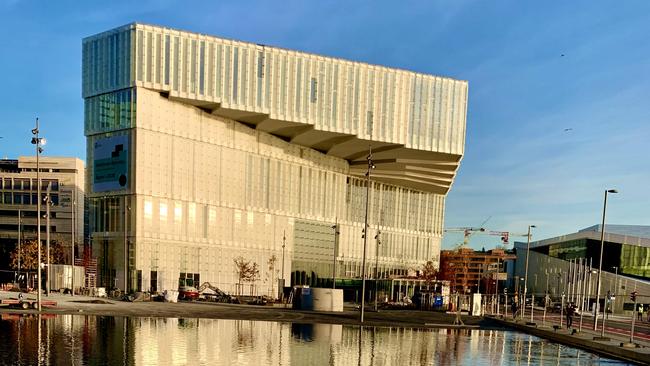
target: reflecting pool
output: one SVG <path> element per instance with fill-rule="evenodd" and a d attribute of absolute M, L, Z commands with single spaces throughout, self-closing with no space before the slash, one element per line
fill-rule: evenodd
<path fill-rule="evenodd" d="M 511 331 L 390 328 L 359 327 L 325 324 L 298 324 L 240 320 L 164 318 L 147 318 L 71 315 L 20 315 L 4 313 L 0 321 L 0 364 L 19 365 L 230 365 L 522 365 L 580 365 L 601 364 L 622 365 L 626 363 L 603 358 L 587 352 L 553 343 L 530 335 Z"/>

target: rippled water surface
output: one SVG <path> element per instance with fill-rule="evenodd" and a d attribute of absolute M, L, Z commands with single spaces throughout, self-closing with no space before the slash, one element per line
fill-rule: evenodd
<path fill-rule="evenodd" d="M 0 364 L 23 365 L 45 364 L 54 365 L 330 365 L 547 365 L 587 365 L 596 364 L 621 365 L 625 363 L 602 358 L 583 351 L 549 342 L 533 336 L 511 331 L 471 330 L 423 330 L 419 329 L 358 327 L 320 324 L 309 325 L 239 320 L 159 318 L 136 318 L 72 315 L 47 316 L 2 314 L 0 322 Z"/>

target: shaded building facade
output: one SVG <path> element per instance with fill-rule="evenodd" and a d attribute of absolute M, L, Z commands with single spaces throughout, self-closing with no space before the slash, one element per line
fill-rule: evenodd
<path fill-rule="evenodd" d="M 595 225 L 573 233 L 533 242 L 530 246 L 528 282 L 529 292 L 540 294 L 548 293 L 557 298 L 564 294 L 573 302 L 588 301 L 591 307 L 596 301 L 597 283 L 596 279 L 600 258 L 601 225 Z M 611 308 L 615 312 L 623 311 L 627 303 L 631 303 L 629 295 L 633 290 L 641 294 L 650 293 L 650 226 L 634 225 L 606 225 L 604 237 L 600 307 L 604 306 L 603 297 L 609 293 L 612 297 Z M 516 275 L 521 278 L 525 278 L 526 243 L 516 242 L 515 247 L 517 256 L 516 265 Z M 646 296 L 639 296 L 639 303 L 650 304 L 650 299 Z M 589 280 L 589 266 L 592 270 L 591 280 Z"/>

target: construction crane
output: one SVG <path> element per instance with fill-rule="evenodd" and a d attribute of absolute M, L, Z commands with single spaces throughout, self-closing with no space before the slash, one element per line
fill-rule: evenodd
<path fill-rule="evenodd" d="M 508 246 L 510 237 L 527 237 L 528 234 L 513 233 L 506 231 L 495 231 L 489 230 L 483 227 L 459 227 L 457 228 L 448 228 L 443 231 L 448 232 L 458 232 L 463 233 L 464 237 L 463 242 L 457 244 L 455 249 L 460 248 L 468 244 L 470 237 L 475 234 L 484 235 L 499 236 L 503 244 Z"/>

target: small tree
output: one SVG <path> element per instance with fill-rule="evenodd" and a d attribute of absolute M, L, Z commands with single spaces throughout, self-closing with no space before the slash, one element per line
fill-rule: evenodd
<path fill-rule="evenodd" d="M 437 280 L 438 271 L 435 267 L 433 261 L 429 260 L 422 267 L 420 277 L 424 280 L 428 287 L 435 281 Z"/>
<path fill-rule="evenodd" d="M 252 286 L 259 277 L 259 267 L 257 263 L 250 261 L 245 260 L 243 257 L 239 256 L 239 257 L 234 258 L 235 269 L 238 275 L 238 291 L 240 291 L 242 286 L 242 282 L 250 282 Z"/>
<path fill-rule="evenodd" d="M 27 270 L 36 270 L 38 267 L 38 244 L 37 240 L 29 240 L 21 242 L 20 253 L 20 268 Z M 56 241 L 50 242 L 50 264 L 60 264 L 64 263 L 64 250 L 62 245 Z M 10 255 L 10 266 L 14 269 L 18 269 L 18 261 L 19 257 L 17 245 Z M 41 260 L 43 263 L 47 262 L 46 251 L 46 245 L 41 244 Z"/>
<path fill-rule="evenodd" d="M 275 274 L 276 270 L 277 258 L 275 254 L 272 254 L 272 255 L 267 262 L 270 275 L 271 279 L 271 295 L 274 299 L 275 298 L 274 289 Z"/>

